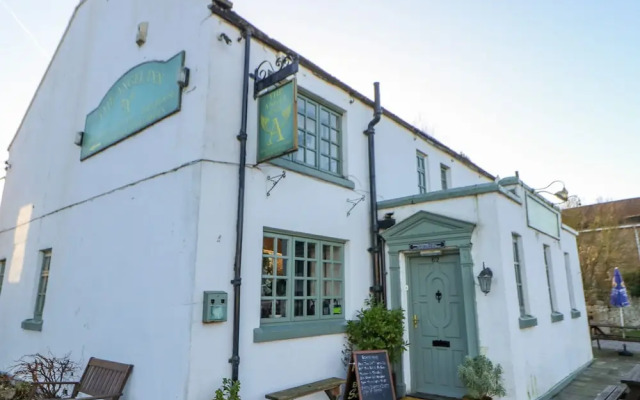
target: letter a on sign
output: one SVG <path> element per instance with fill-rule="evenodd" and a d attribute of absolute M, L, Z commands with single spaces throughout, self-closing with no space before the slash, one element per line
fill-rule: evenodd
<path fill-rule="evenodd" d="M 295 79 L 283 85 L 260 96 L 258 100 L 259 117 L 258 136 L 258 163 L 267 161 L 298 150 L 297 121 L 297 92 L 296 83 Z"/>

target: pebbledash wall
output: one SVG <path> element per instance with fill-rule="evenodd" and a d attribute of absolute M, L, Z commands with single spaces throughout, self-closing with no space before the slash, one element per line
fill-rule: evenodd
<path fill-rule="evenodd" d="M 143 0 L 87 0 L 80 2 L 12 144 L 0 215 L 0 258 L 7 261 L 0 297 L 0 368 L 6 368 L 22 355 L 36 352 L 69 353 L 82 363 L 92 356 L 135 364 L 124 398 L 210 399 L 223 378 L 230 376 L 233 277 L 239 149 L 244 53 L 239 18 L 234 14 L 226 19 L 210 12 L 208 1 L 157 0 L 151 5 Z M 525 185 L 517 179 L 495 182 L 492 175 L 386 111 L 375 132 L 380 217 L 392 210 L 398 223 L 421 210 L 474 223 L 472 255 L 474 277 L 481 270 L 483 261 L 494 269 L 493 289 L 487 297 L 475 288 L 478 350 L 506 367 L 507 398 L 539 398 L 570 377 L 591 359 L 574 233 L 564 228 L 559 240 L 533 230 L 526 223 Z M 363 304 L 372 281 L 367 200 L 351 208 L 350 200 L 369 196 L 367 138 L 362 133 L 372 117 L 372 102 L 302 58 L 297 80 L 300 91 L 341 113 L 343 170 L 340 179 L 330 181 L 277 161 L 256 165 L 258 103 L 249 96 L 245 212 L 240 333 L 240 377 L 243 399 L 263 398 L 266 393 L 345 373 L 341 360 L 344 327 L 299 329 L 294 323 L 282 332 L 272 332 L 261 320 L 260 298 L 263 233 L 267 230 L 303 237 L 335 239 L 344 243 L 342 315 L 349 320 Z M 184 50 L 191 80 L 182 93 L 181 111 L 82 161 L 73 137 L 115 81 L 132 67 L 149 60 L 166 60 Z M 520 327 L 511 242 L 512 231 L 523 237 L 528 308 L 537 325 Z M 229 292 L 228 322 L 202 324 L 203 291 L 216 290 Z M 551 246 L 558 306 L 565 319 L 551 323 L 541 245 Z M 287 49 L 262 34 L 251 42 L 250 70 Z M 51 249 L 51 264 L 42 321 L 23 323 L 33 318 L 44 250 Z M 393 200 L 417 194 L 416 151 L 426 155 L 427 193 L 411 204 Z M 571 316 L 562 253 L 571 257 L 577 315 Z M 139 22 L 148 21 L 148 37 L 141 47 L 135 42 Z M 448 166 L 450 190 L 441 190 L 440 164 Z M 409 352 L 404 359 L 404 389 L 411 391 Z M 287 173 L 267 197 L 272 177 Z M 497 189 L 482 194 L 476 189 L 491 184 Z M 396 292 L 388 293 L 401 299 L 406 307 L 406 295 Z M 219 40 L 222 33 L 232 41 Z"/>

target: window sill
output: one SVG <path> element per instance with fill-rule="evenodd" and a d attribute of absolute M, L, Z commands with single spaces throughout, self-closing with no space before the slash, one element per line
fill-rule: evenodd
<path fill-rule="evenodd" d="M 519 325 L 520 329 L 524 329 L 536 326 L 537 324 L 537 318 L 530 315 L 519 316 Z"/>
<path fill-rule="evenodd" d="M 21 328 L 25 330 L 37 331 L 41 331 L 42 329 L 43 320 L 39 319 L 40 320 L 32 319 L 27 319 L 21 322 Z"/>
<path fill-rule="evenodd" d="M 561 321 L 564 319 L 564 315 L 562 313 L 553 311 L 551 315 L 551 322 L 553 323 Z"/>
<path fill-rule="evenodd" d="M 572 319 L 579 318 L 581 315 L 580 311 L 576 309 L 572 309 L 571 312 L 571 317 Z"/>
<path fill-rule="evenodd" d="M 282 158 L 278 158 L 268 161 L 273 165 L 288 169 L 302 174 L 307 175 L 335 184 L 351 189 L 355 189 L 355 184 L 350 180 L 310 167 Z"/>
<path fill-rule="evenodd" d="M 342 319 L 337 320 L 321 320 L 310 322 L 296 322 L 272 324 L 263 325 L 259 328 L 255 328 L 253 332 L 254 336 L 254 342 L 259 343 L 264 342 L 316 336 L 332 334 L 344 333 L 346 329 L 346 322 Z"/>

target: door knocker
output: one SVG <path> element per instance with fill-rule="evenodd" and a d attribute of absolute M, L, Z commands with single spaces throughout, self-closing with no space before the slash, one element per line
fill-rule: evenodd
<path fill-rule="evenodd" d="M 442 293 L 438 290 L 435 295 L 435 296 L 437 300 L 439 304 L 440 302 L 442 297 Z"/>

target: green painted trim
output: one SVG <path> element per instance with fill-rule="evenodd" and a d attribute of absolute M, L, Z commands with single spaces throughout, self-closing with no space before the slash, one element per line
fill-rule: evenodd
<path fill-rule="evenodd" d="M 43 320 L 39 319 L 40 320 L 32 319 L 27 319 L 21 322 L 21 329 L 35 331 L 40 331 L 42 330 Z"/>
<path fill-rule="evenodd" d="M 561 321 L 564 319 L 564 315 L 562 313 L 555 311 L 551 313 L 551 322 L 553 323 Z"/>
<path fill-rule="evenodd" d="M 270 164 L 284 168 L 328 182 L 351 189 L 355 189 L 355 183 L 351 180 L 328 173 L 293 161 L 281 158 L 277 158 L 269 161 Z"/>
<path fill-rule="evenodd" d="M 265 342 L 290 339 L 316 336 L 334 334 L 340 334 L 346 332 L 346 321 L 342 319 L 340 320 L 325 320 L 309 322 L 295 322 L 262 326 L 254 329 L 253 334 L 255 343 Z"/>
<path fill-rule="evenodd" d="M 519 178 L 515 176 L 510 176 L 512 177 L 507 177 L 500 179 L 498 183 L 503 186 L 513 185 L 517 185 L 521 184 L 521 182 Z"/>
<path fill-rule="evenodd" d="M 520 329 L 524 329 L 532 327 L 537 326 L 537 318 L 533 316 L 529 315 L 524 315 L 519 317 L 519 325 Z"/>
<path fill-rule="evenodd" d="M 317 240 L 328 242 L 332 242 L 338 244 L 346 244 L 348 240 L 318 235 L 305 233 L 276 228 L 270 227 L 263 227 L 263 233 L 269 233 L 290 236 L 294 236 L 294 239 L 297 238 Z"/>
<path fill-rule="evenodd" d="M 491 193 L 496 192 L 521 205 L 523 201 L 516 195 L 496 183 L 491 182 L 482 184 L 454 188 L 413 195 L 394 199 L 386 200 L 378 202 L 378 209 L 386 209 L 421 203 L 471 196 Z"/>
<path fill-rule="evenodd" d="M 576 309 L 572 309 L 571 312 L 571 317 L 572 319 L 579 318 L 581 316 L 581 312 L 580 311 Z"/>
<path fill-rule="evenodd" d="M 569 226 L 564 224 L 561 224 L 561 229 L 575 236 L 577 236 L 579 235 L 578 231 L 575 230 Z M 561 217 L 562 219 L 562 215 L 561 213 Z"/>
<path fill-rule="evenodd" d="M 592 364 L 594 360 L 592 359 L 586 363 L 575 370 L 560 381 L 545 393 L 536 399 L 534 400 L 550 400 L 571 383 L 575 379 L 586 369 Z"/>

